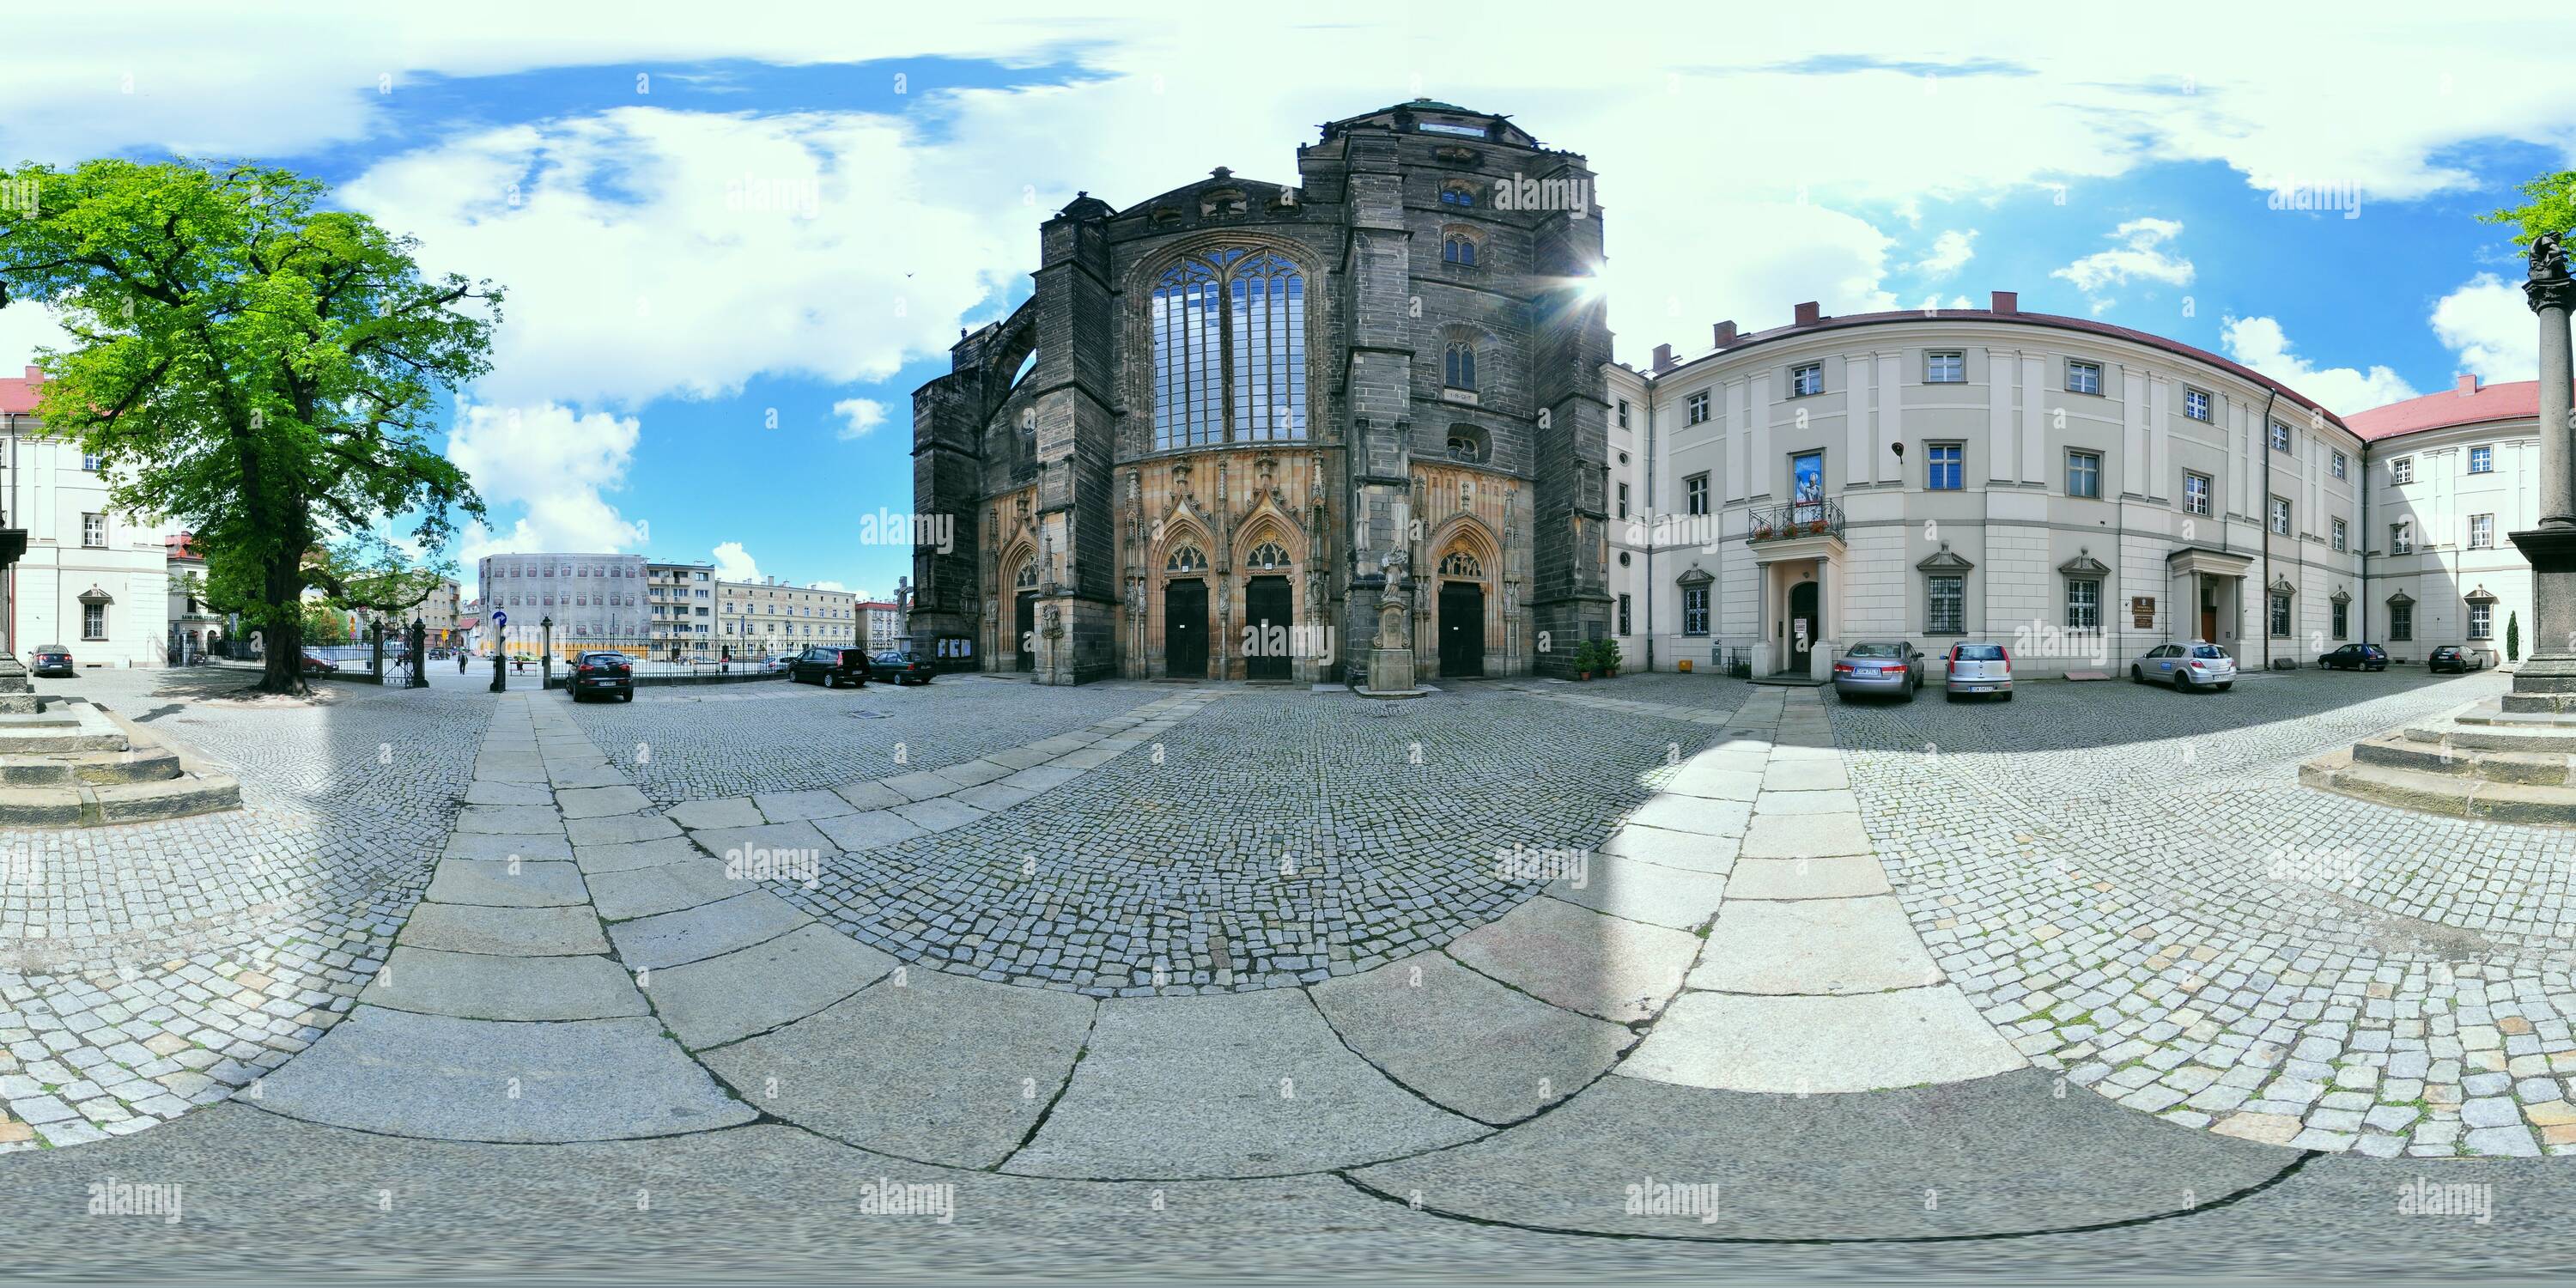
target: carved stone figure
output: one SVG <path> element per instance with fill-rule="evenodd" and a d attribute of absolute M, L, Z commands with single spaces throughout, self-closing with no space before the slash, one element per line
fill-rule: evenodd
<path fill-rule="evenodd" d="M 2528 252 L 2528 277 L 2535 282 L 2566 281 L 2570 275 L 2567 261 L 2559 236 L 2554 233 L 2544 233 L 2535 238 Z"/>

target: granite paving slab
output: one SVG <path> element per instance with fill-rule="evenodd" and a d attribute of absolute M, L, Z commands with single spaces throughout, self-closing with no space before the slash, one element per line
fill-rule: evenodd
<path fill-rule="evenodd" d="M 728 952 L 770 939 L 810 922 L 810 918 L 776 896 L 760 889 L 705 905 L 618 923 L 609 928 L 621 961 L 633 971 L 666 968 Z"/>
<path fill-rule="evenodd" d="M 579 905 L 587 899 L 577 864 L 567 861 L 524 861 L 476 859 L 443 859 L 436 869 L 426 897 L 433 902 L 529 907 Z"/>
<path fill-rule="evenodd" d="M 595 875 L 589 881 L 590 898 L 601 919 L 617 922 L 700 906 L 761 888 L 756 882 L 729 877 L 723 862 L 701 858 L 692 862 L 663 864 Z"/>
<path fill-rule="evenodd" d="M 568 819 L 566 825 L 568 839 L 577 847 L 638 842 L 680 836 L 683 830 L 668 817 L 650 814 L 621 814 L 599 817 Z"/>
<path fill-rule="evenodd" d="M 420 948 L 514 956 L 594 954 L 608 951 L 596 916 L 589 907 L 498 907 L 434 903 L 419 904 L 397 938 L 400 944 Z"/>
<path fill-rule="evenodd" d="M 360 1003 L 462 1018 L 513 1021 L 560 1021 L 648 1015 L 651 1011 L 626 971 L 608 958 L 596 955 L 511 957 L 421 949 L 398 945 L 360 997 Z"/>
<path fill-rule="evenodd" d="M 1984 1021 L 1956 988 L 1936 987 L 1846 996 L 1765 996 L 1689 991 L 1673 1001 L 1641 1045 L 1613 1072 L 1621 1077 L 1731 1090 L 1795 1094 L 1859 1092 L 1980 1078 L 2026 1066 L 2027 1062 Z"/>
<path fill-rule="evenodd" d="M 813 1015 L 882 979 L 900 964 L 891 956 L 859 944 L 823 925 L 809 924 L 757 944 L 717 956 L 653 971 L 646 986 L 651 1002 L 666 1026 L 684 1046 L 696 1049 L 732 1042 Z M 881 1063 L 867 1044 L 857 1048 L 887 1076 L 900 1072 Z"/>
<path fill-rule="evenodd" d="M 1507 988 L 1437 953 L 1426 953 L 1355 975 L 1336 977 L 1310 990 L 1317 1006 L 1347 1044 L 1405 1086 L 1448 1109 L 1493 1125 L 1517 1121 L 1569 1096 L 1604 1072 L 1638 1037 L 1627 1028 L 1556 1007 Z"/>
<path fill-rule="evenodd" d="M 1894 897 L 1878 896 L 1781 901 L 1729 899 L 1710 930 L 1705 949 L 1687 981 L 1691 988 L 1758 994 L 1848 994 L 1919 988 L 1939 983 L 1943 977 Z"/>
<path fill-rule="evenodd" d="M 1446 951 L 1466 965 L 1554 1005 L 1621 1024 L 1650 1017 L 1679 989 L 1701 942 L 1688 932 L 1621 919 L 1546 897 L 1531 899 L 1503 917 L 1453 940 Z"/>

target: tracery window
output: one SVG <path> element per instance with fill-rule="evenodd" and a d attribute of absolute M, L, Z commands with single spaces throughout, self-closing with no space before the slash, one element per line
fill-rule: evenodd
<path fill-rule="evenodd" d="M 1196 545 L 1183 545 L 1172 552 L 1167 561 L 1167 571 L 1176 573 L 1199 572 L 1205 571 L 1208 566 L 1205 554 Z"/>
<path fill-rule="evenodd" d="M 1467 578 L 1483 578 L 1480 561 L 1470 552 L 1459 549 L 1442 558 L 1438 568 L 1439 575 Z"/>
<path fill-rule="evenodd" d="M 1289 560 L 1283 547 L 1276 542 L 1265 541 L 1253 549 L 1246 561 L 1247 567 L 1267 570 L 1288 566 Z"/>
<path fill-rule="evenodd" d="M 1302 440 L 1306 433 L 1305 295 L 1302 274 L 1293 263 L 1275 254 L 1244 247 L 1224 247 L 1179 261 L 1158 279 L 1150 301 L 1154 362 L 1155 442 L 1158 449 L 1228 442 Z"/>
<path fill-rule="evenodd" d="M 1014 589 L 1034 588 L 1037 584 L 1037 571 L 1033 560 L 1021 565 L 1014 578 Z"/>
<path fill-rule="evenodd" d="M 1446 346 L 1444 358 L 1444 385 L 1449 388 L 1465 391 L 1476 390 L 1476 352 L 1473 343 L 1455 340 Z"/>

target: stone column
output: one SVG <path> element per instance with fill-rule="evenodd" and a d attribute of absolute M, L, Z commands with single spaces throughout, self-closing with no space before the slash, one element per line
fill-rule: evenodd
<path fill-rule="evenodd" d="M 2534 569 L 2535 624 L 2532 655 L 2517 672 L 2507 710 L 2563 713 L 2576 709 L 2576 467 L 2576 423 L 2571 423 L 2571 309 L 2576 309 L 2576 288 L 2556 234 L 2543 234 L 2530 250 L 2526 296 L 2539 324 L 2538 400 L 2540 453 L 2540 520 L 2534 529 L 2509 535 Z"/>

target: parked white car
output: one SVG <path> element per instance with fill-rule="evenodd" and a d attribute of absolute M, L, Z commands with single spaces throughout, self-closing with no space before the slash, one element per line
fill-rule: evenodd
<path fill-rule="evenodd" d="M 2133 683 L 2160 682 L 2185 692 L 2203 689 L 2228 690 L 2236 677 L 2236 664 L 2224 648 L 2208 643 L 2176 644 L 2169 643 L 2152 648 L 2133 661 L 2130 670 Z"/>

